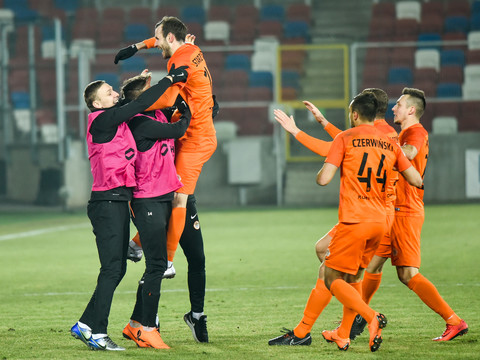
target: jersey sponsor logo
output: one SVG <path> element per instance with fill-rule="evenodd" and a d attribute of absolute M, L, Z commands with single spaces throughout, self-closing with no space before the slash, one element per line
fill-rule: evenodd
<path fill-rule="evenodd" d="M 125 157 L 127 160 L 131 160 L 134 156 L 135 155 L 135 151 L 131 148 L 130 148 L 125 151 Z"/>

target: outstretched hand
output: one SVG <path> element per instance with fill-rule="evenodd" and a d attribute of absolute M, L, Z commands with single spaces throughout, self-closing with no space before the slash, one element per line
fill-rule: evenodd
<path fill-rule="evenodd" d="M 301 130 L 297 127 L 294 119 L 293 116 L 289 116 L 283 111 L 279 109 L 275 109 L 274 112 L 274 116 L 276 121 L 288 132 L 294 136 L 296 136 L 300 131 Z"/>
<path fill-rule="evenodd" d="M 175 63 L 174 65 L 173 63 L 167 76 L 171 77 L 173 83 L 182 82 L 186 82 L 188 75 L 187 71 L 185 70 L 189 67 L 187 66 L 181 66 L 177 68 L 175 68 Z"/>
<path fill-rule="evenodd" d="M 194 45 L 194 44 L 196 37 L 195 35 L 191 34 L 187 34 L 185 38 L 185 43 Z"/>
<path fill-rule="evenodd" d="M 114 62 L 116 65 L 120 60 L 124 60 L 129 58 L 133 56 L 138 50 L 135 44 L 133 44 L 120 50 L 118 52 L 115 57 Z"/>
<path fill-rule="evenodd" d="M 303 101 L 303 103 L 306 107 L 313 115 L 317 121 L 318 122 L 324 127 L 328 124 L 328 121 L 317 107 L 310 102 L 308 101 Z"/>

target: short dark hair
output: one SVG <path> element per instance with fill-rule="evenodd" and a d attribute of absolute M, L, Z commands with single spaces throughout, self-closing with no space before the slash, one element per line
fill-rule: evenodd
<path fill-rule="evenodd" d="M 354 97 L 351 105 L 352 111 L 359 113 L 360 117 L 371 122 L 375 120 L 376 112 L 377 114 L 378 103 L 377 99 L 372 92 L 362 92 Z"/>
<path fill-rule="evenodd" d="M 186 25 L 179 19 L 175 17 L 171 16 L 165 16 L 155 25 L 155 29 L 161 25 L 162 25 L 162 34 L 164 38 L 170 33 L 172 33 L 178 41 L 185 41 L 186 36 L 188 30 Z"/>
<path fill-rule="evenodd" d="M 92 112 L 97 110 L 98 109 L 93 106 L 93 102 L 97 99 L 97 93 L 99 89 L 102 85 L 106 83 L 104 80 L 95 80 L 87 85 L 84 91 L 84 98 L 86 105 Z"/>
<path fill-rule="evenodd" d="M 389 99 L 387 93 L 383 90 L 379 88 L 367 88 L 362 91 L 362 93 L 369 92 L 373 93 L 377 100 L 378 105 L 377 109 L 376 118 L 385 118 L 386 113 L 388 108 L 388 101 Z"/>
<path fill-rule="evenodd" d="M 135 100 L 143 91 L 147 83 L 148 77 L 140 75 L 133 77 L 124 81 L 121 87 L 120 97 L 124 99 L 126 103 Z"/>
<path fill-rule="evenodd" d="M 424 91 L 415 88 L 411 88 L 405 87 L 402 91 L 402 95 L 409 95 L 409 98 L 407 100 L 407 104 L 411 106 L 414 106 L 416 110 L 416 115 L 417 119 L 420 119 L 423 114 L 424 114 L 426 106 L 425 94 Z"/>

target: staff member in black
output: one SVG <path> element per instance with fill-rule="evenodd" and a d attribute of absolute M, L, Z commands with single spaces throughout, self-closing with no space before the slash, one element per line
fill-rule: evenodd
<path fill-rule="evenodd" d="M 94 232 L 101 266 L 95 290 L 80 320 L 71 329 L 71 335 L 85 343 L 91 350 L 125 350 L 110 339 L 107 333 L 108 318 L 114 291 L 126 272 L 126 258 L 129 239 L 129 225 L 130 219 L 128 203 L 132 197 L 132 189 L 135 185 L 134 163 L 136 154 L 135 142 L 126 122 L 133 116 L 145 110 L 157 101 L 172 83 L 187 81 L 187 72 L 181 67 L 173 70 L 156 85 L 144 92 L 136 101 L 123 105 L 119 105 L 119 94 L 108 84 L 101 80 L 90 83 L 84 91 L 84 98 L 87 106 L 91 111 L 88 118 L 87 135 L 87 142 L 93 180 L 92 191 L 87 210 Z"/>

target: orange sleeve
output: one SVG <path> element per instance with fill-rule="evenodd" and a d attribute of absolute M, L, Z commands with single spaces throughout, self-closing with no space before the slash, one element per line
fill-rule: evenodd
<path fill-rule="evenodd" d="M 399 172 L 405 171 L 407 169 L 411 166 L 412 166 L 411 162 L 407 159 L 403 152 L 397 144 L 395 142 L 394 150 L 396 154 L 397 159 L 396 163 L 396 167 Z"/>
<path fill-rule="evenodd" d="M 342 132 L 343 131 L 339 129 L 329 122 L 325 128 L 324 128 L 330 136 L 334 139 L 338 134 Z"/>
<path fill-rule="evenodd" d="M 155 37 L 154 37 L 144 40 L 143 41 L 147 47 L 147 49 L 153 48 L 156 40 Z"/>
<path fill-rule="evenodd" d="M 313 137 L 309 135 L 302 131 L 300 131 L 295 138 L 303 145 L 310 150 L 315 153 L 321 156 L 327 156 L 331 146 L 331 142 L 327 142 Z"/>
<path fill-rule="evenodd" d="M 342 164 L 343 158 L 344 158 L 345 150 L 344 136 L 340 135 L 336 137 L 332 143 L 326 159 L 325 162 L 327 162 L 338 167 Z"/>
<path fill-rule="evenodd" d="M 146 111 L 150 111 L 164 108 L 173 106 L 175 102 L 180 90 L 179 87 L 174 85 L 169 87 L 155 103 L 149 107 Z"/>

